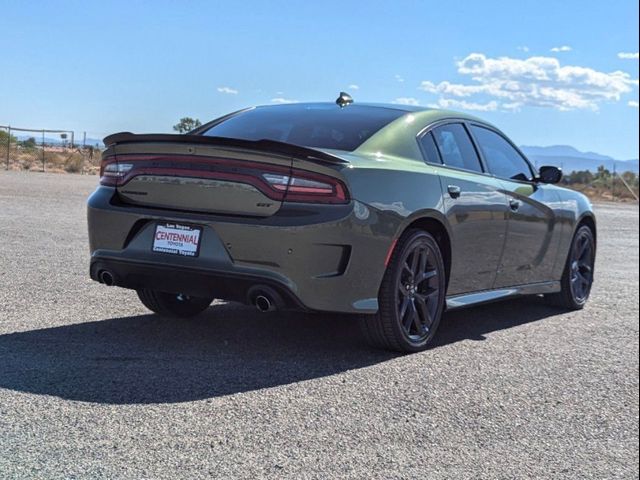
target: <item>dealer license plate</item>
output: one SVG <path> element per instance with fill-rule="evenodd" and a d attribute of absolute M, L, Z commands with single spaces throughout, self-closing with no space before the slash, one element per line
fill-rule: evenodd
<path fill-rule="evenodd" d="M 163 223 L 156 226 L 153 242 L 152 250 L 156 252 L 193 257 L 198 256 L 202 231 L 201 227 L 192 226 L 173 223 Z"/>

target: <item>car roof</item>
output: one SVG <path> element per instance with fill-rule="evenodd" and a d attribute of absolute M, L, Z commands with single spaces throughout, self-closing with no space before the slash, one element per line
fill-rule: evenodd
<path fill-rule="evenodd" d="M 408 112 L 413 112 L 431 110 L 435 110 L 430 108 L 421 106 L 408 105 L 388 103 L 381 103 L 355 102 L 346 106 L 341 107 L 334 102 L 293 102 L 289 103 L 264 105 L 258 106 L 254 108 L 286 108 L 294 110 L 303 110 L 303 109 L 315 106 L 334 106 L 337 108 L 345 108 L 362 110 L 365 109 L 387 109 Z"/>
<path fill-rule="evenodd" d="M 409 105 L 389 103 L 378 103 L 356 102 L 342 107 L 333 102 L 294 102 L 290 103 L 263 105 L 248 108 L 267 109 L 289 109 L 293 112 L 296 112 L 315 107 L 334 107 L 337 109 L 349 109 L 358 110 L 362 112 L 368 110 L 383 109 L 401 112 L 401 116 L 413 114 L 426 121 L 432 122 L 434 121 L 454 118 L 483 123 L 489 125 L 487 122 L 477 117 L 464 113 L 448 110 L 416 105 Z"/>
<path fill-rule="evenodd" d="M 325 110 L 332 108 L 339 110 L 355 110 L 361 113 L 382 109 L 398 112 L 397 118 L 391 121 L 373 134 L 353 151 L 358 154 L 373 154 L 377 155 L 384 153 L 394 156 L 422 160 L 422 155 L 415 140 L 418 135 L 429 125 L 444 120 L 457 120 L 478 122 L 491 127 L 488 123 L 476 117 L 464 113 L 421 106 L 397 104 L 356 102 L 343 106 L 338 105 L 334 102 L 294 102 L 289 103 L 262 105 L 247 108 L 230 114 L 203 125 L 198 131 L 203 131 L 231 116 L 254 109 L 275 110 L 282 110 L 301 115 L 306 110 L 317 108 Z"/>

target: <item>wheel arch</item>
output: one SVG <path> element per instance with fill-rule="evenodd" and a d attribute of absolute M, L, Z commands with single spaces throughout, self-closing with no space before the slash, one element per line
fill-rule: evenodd
<path fill-rule="evenodd" d="M 433 235 L 441 250 L 445 266 L 446 278 L 446 285 L 448 286 L 450 278 L 452 257 L 452 250 L 451 235 L 445 219 L 440 212 L 430 212 L 418 217 L 410 219 L 409 223 L 404 225 L 397 239 L 410 229 L 421 229 Z"/>
<path fill-rule="evenodd" d="M 580 217 L 576 223 L 572 237 L 579 228 L 584 225 L 589 227 L 593 233 L 594 239 L 595 244 L 597 245 L 597 230 L 595 217 L 592 212 L 587 212 L 580 216 Z"/>

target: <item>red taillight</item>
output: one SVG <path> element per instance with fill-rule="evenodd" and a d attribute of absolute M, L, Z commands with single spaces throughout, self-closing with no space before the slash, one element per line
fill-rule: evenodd
<path fill-rule="evenodd" d="M 117 162 L 114 157 L 108 157 L 102 160 L 100 170 L 100 184 L 108 186 L 118 186 L 121 182 L 133 168 L 135 164 L 131 163 Z"/>
<path fill-rule="evenodd" d="M 156 175 L 214 179 L 249 184 L 255 187 L 268 197 L 275 200 L 293 202 L 343 204 L 349 201 L 348 191 L 341 181 L 333 177 L 304 170 L 269 164 L 250 161 L 243 161 L 206 157 L 187 156 L 121 155 L 116 162 L 115 157 L 107 157 L 102 160 L 100 172 L 100 184 L 108 186 L 122 186 L 135 177 L 141 175 Z"/>
<path fill-rule="evenodd" d="M 268 173 L 262 175 L 272 188 L 278 191 L 286 192 L 283 200 L 293 202 L 320 203 L 347 203 L 348 201 L 346 190 L 340 181 L 332 177 L 311 172 L 304 171 L 297 169 L 292 169 L 292 175 L 288 175 Z"/>

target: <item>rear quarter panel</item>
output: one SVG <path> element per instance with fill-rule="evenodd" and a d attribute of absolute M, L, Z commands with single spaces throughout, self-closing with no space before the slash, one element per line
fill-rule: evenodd
<path fill-rule="evenodd" d="M 407 225 L 417 218 L 428 217 L 438 218 L 445 224 L 443 212 L 442 189 L 436 168 L 419 161 L 382 155 L 367 159 L 351 160 L 350 168 L 345 168 L 342 172 L 348 183 L 352 197 L 357 201 L 373 207 L 392 221 L 394 232 L 390 239 L 391 240 Z"/>

